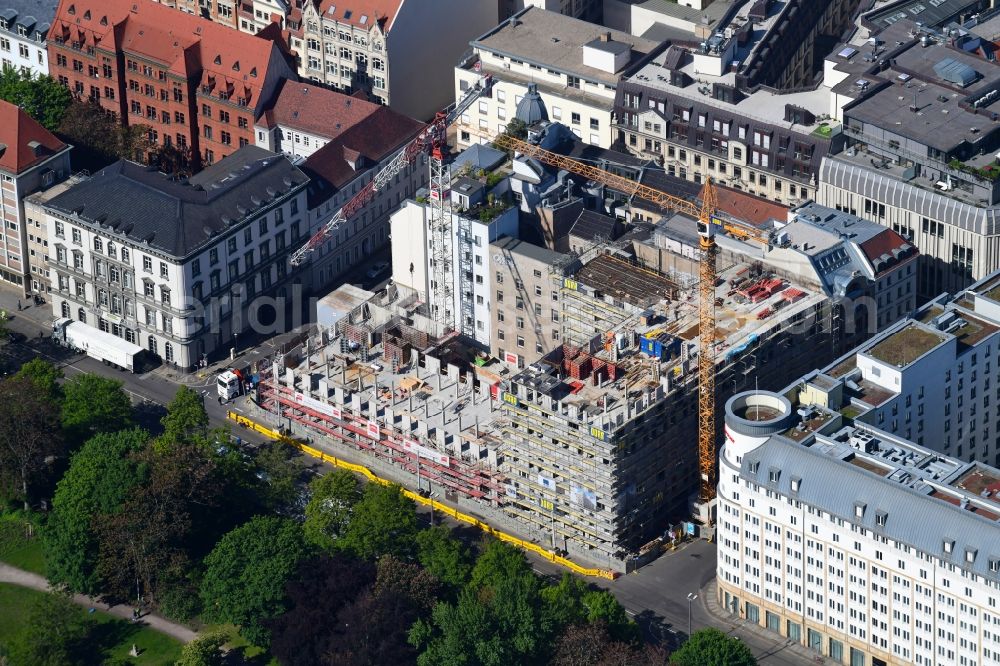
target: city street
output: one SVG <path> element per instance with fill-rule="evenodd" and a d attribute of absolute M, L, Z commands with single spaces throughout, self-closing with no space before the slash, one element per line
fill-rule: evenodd
<path fill-rule="evenodd" d="M 825 663 L 800 645 L 789 646 L 785 640 L 757 627 L 746 627 L 743 620 L 734 622 L 713 602 L 716 553 L 714 544 L 699 540 L 683 544 L 675 551 L 666 553 L 637 572 L 620 577 L 614 581 L 590 581 L 613 592 L 650 638 L 673 647 L 688 634 L 689 608 L 692 630 L 713 626 L 741 639 L 751 648 L 762 665 L 789 666 L 806 662 Z M 52 317 L 47 305 L 29 307 L 19 313 L 16 309 L 16 297 L 6 290 L 0 290 L 0 308 L 7 309 L 10 319 L 7 327 L 24 339 L 3 345 L 3 371 L 14 372 L 19 364 L 37 355 L 52 361 L 68 376 L 78 372 L 91 372 L 120 380 L 137 405 L 141 425 L 155 426 L 178 387 L 179 374 L 165 368 L 139 375 L 113 369 L 85 356 L 70 354 L 47 338 Z M 213 426 L 231 426 L 225 415 L 229 409 L 249 414 L 243 397 L 223 406 L 216 401 L 215 371 L 186 376 L 184 383 L 205 396 L 205 407 Z M 266 343 L 257 349 L 244 351 L 238 361 L 244 365 L 275 353 L 274 343 Z M 539 574 L 557 578 L 566 570 L 539 557 L 528 555 Z M 263 436 L 239 427 L 235 433 L 252 444 L 263 441 Z M 470 540 L 479 538 L 473 527 L 456 524 Z M 319 466 L 310 460 L 303 460 L 304 465 Z M 688 594 L 699 595 L 689 603 Z"/>

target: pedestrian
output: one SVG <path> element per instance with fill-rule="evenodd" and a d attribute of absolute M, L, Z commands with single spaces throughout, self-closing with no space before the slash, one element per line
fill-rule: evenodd
<path fill-rule="evenodd" d="M 222 403 L 222 399 L 221 395 L 219 396 L 217 396 L 218 402 L 218 403 L 221 407 Z"/>
<path fill-rule="evenodd" d="M 20 311 L 21 311 L 22 308 L 20 299 L 18 299 L 17 302 L 17 310 Z"/>

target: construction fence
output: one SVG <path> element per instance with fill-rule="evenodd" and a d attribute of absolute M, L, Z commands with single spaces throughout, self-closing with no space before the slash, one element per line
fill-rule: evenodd
<path fill-rule="evenodd" d="M 404 488 L 402 491 L 405 496 L 422 505 L 429 506 L 434 510 L 461 522 L 469 524 L 496 538 L 536 554 L 548 561 L 566 568 L 581 576 L 596 577 L 612 580 L 617 576 L 617 572 L 593 568 L 587 568 L 538 545 L 502 531 L 475 517 L 461 512 L 454 508 Z M 227 417 L 247 429 L 257 432 L 271 439 L 293 446 L 305 454 L 322 461 L 363 476 L 369 481 L 389 486 L 392 482 L 378 476 L 365 466 L 349 462 L 328 454 L 235 412 L 229 410 Z"/>

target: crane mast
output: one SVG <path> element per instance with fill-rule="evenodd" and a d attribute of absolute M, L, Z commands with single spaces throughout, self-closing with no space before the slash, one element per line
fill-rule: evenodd
<path fill-rule="evenodd" d="M 420 154 L 429 154 L 431 163 L 432 194 L 436 173 L 439 186 L 443 177 L 443 163 L 447 153 L 446 133 L 449 126 L 491 88 L 492 81 L 489 75 L 485 75 L 475 85 L 470 87 L 455 104 L 437 113 L 434 119 L 409 143 L 397 152 L 395 156 L 353 197 L 304 244 L 288 257 L 293 266 L 302 266 L 310 254 L 328 240 L 341 225 L 372 201 L 379 192 L 390 183 L 392 179 L 405 168 L 412 165 Z"/>
<path fill-rule="evenodd" d="M 701 206 L 693 201 L 665 193 L 632 180 L 563 155 L 546 150 L 534 144 L 506 135 L 499 135 L 494 142 L 497 147 L 510 149 L 555 167 L 576 173 L 630 195 L 654 202 L 663 208 L 685 213 L 698 221 L 701 255 L 699 263 L 699 307 L 698 414 L 699 418 L 698 439 L 698 454 L 700 474 L 699 500 L 703 506 L 715 499 L 717 482 L 715 360 L 716 328 L 715 313 L 716 253 L 715 234 L 718 227 L 737 237 L 767 243 L 767 234 L 755 228 L 715 218 L 718 204 L 717 190 L 711 180 L 706 180 L 701 193 Z"/>

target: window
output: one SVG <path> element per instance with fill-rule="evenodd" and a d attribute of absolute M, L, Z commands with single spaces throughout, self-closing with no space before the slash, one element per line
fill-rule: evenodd
<path fill-rule="evenodd" d="M 82 244 L 82 238 L 81 231 L 76 228 L 72 228 L 72 242 L 76 244 Z"/>
<path fill-rule="evenodd" d="M 581 116 L 580 114 L 576 112 L 572 112 L 571 115 L 571 123 L 575 125 L 579 125 L 581 122 Z"/>
<path fill-rule="evenodd" d="M 97 252 L 103 252 L 103 244 L 101 238 L 95 236 L 94 241 L 94 250 Z"/>
<path fill-rule="evenodd" d="M 168 279 L 169 275 L 167 263 L 161 261 L 159 265 L 160 278 Z"/>

